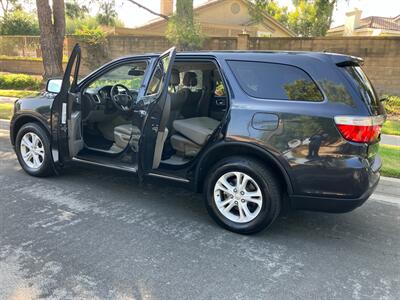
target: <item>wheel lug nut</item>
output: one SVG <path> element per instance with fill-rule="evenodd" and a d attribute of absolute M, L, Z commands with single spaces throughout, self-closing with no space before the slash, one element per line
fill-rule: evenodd
<path fill-rule="evenodd" d="M 239 193 L 242 195 L 246 194 L 242 191 Z"/>
<path fill-rule="evenodd" d="M 245 199 L 241 199 L 241 202 L 244 203 L 245 201 Z"/>
<path fill-rule="evenodd" d="M 233 195 L 231 195 L 230 198 L 233 198 Z"/>
<path fill-rule="evenodd" d="M 236 204 L 238 204 L 238 201 L 233 202 Z"/>
<path fill-rule="evenodd" d="M 237 191 L 236 187 L 233 191 L 236 193 Z"/>

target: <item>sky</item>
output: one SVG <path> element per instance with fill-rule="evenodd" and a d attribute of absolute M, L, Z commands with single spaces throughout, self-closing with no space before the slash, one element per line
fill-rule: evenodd
<path fill-rule="evenodd" d="M 363 10 L 362 17 L 375 16 L 393 17 L 400 14 L 400 0 L 338 0 L 339 2 L 337 8 L 334 12 L 333 19 L 333 27 L 344 24 L 345 17 L 345 13 L 356 8 Z M 135 5 L 123 0 L 116 0 L 116 4 L 118 8 L 119 17 L 123 20 L 126 27 L 135 27 L 145 23 L 150 20 L 155 18 L 155 16 L 136 6 Z M 160 4 L 160 0 L 136 0 L 140 3 L 159 13 Z M 292 0 L 276 0 L 279 4 L 291 7 L 292 5 Z M 206 0 L 194 0 L 194 5 L 196 6 L 208 1 Z"/>

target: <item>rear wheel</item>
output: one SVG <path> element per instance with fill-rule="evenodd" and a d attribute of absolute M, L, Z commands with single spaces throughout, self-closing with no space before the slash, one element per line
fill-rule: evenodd
<path fill-rule="evenodd" d="M 244 234 L 251 234 L 262 230 L 270 225 L 276 218 L 279 214 L 281 207 L 281 190 L 280 185 L 272 171 L 262 165 L 259 161 L 245 157 L 230 157 L 219 162 L 209 173 L 205 187 L 207 209 L 212 218 L 221 226 L 231 231 Z"/>
<path fill-rule="evenodd" d="M 54 173 L 53 163 L 50 148 L 50 140 L 48 134 L 42 127 L 35 123 L 27 123 L 21 127 L 17 134 L 15 146 L 16 148 L 16 152 L 19 162 L 22 167 L 29 175 L 41 177 L 53 175 Z"/>

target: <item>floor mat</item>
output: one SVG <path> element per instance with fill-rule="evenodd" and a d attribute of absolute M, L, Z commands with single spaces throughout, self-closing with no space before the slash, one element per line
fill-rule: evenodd
<path fill-rule="evenodd" d="M 110 149 L 113 144 L 113 141 L 108 140 L 101 136 L 88 133 L 84 133 L 84 141 L 86 145 L 92 148 L 96 148 L 104 150 L 106 150 Z"/>

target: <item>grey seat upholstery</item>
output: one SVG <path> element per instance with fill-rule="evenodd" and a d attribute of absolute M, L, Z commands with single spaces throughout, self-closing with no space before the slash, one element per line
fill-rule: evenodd
<path fill-rule="evenodd" d="M 170 140 L 172 148 L 176 150 L 178 153 L 183 155 L 187 157 L 193 157 L 198 153 L 201 148 L 201 146 L 191 141 L 187 138 L 179 134 L 175 134 L 171 136 Z"/>
<path fill-rule="evenodd" d="M 177 87 L 180 83 L 180 74 L 178 70 L 174 69 L 172 69 L 170 84 L 170 85 L 172 92 L 170 93 L 171 101 L 171 107 L 170 118 L 167 126 L 168 128 L 172 128 L 172 124 L 173 120 L 178 119 L 180 115 L 180 112 L 183 106 L 189 95 L 190 90 L 186 88 L 181 89 L 177 91 Z M 172 133 L 172 131 L 169 132 Z"/>
<path fill-rule="evenodd" d="M 173 121 L 173 128 L 180 134 L 175 134 L 171 136 L 171 144 L 174 149 L 179 152 L 187 156 L 194 156 L 206 142 L 215 129 L 218 127 L 219 123 L 218 121 L 207 117 L 197 117 L 193 118 L 178 120 Z"/>
<path fill-rule="evenodd" d="M 124 149 L 128 144 L 132 135 L 132 143 L 133 147 L 137 147 L 141 133 L 139 128 L 130 124 L 121 124 L 123 125 L 116 126 L 114 129 L 114 141 L 117 146 Z"/>
<path fill-rule="evenodd" d="M 190 71 L 185 73 L 183 80 L 183 85 L 187 88 L 181 89 L 187 94 L 186 99 L 183 104 L 180 114 L 185 118 L 192 118 L 198 116 L 199 103 L 201 96 L 202 92 L 200 91 L 193 91 L 192 88 L 196 87 L 198 83 L 197 76 L 198 75 L 194 72 L 190 72 Z"/>

